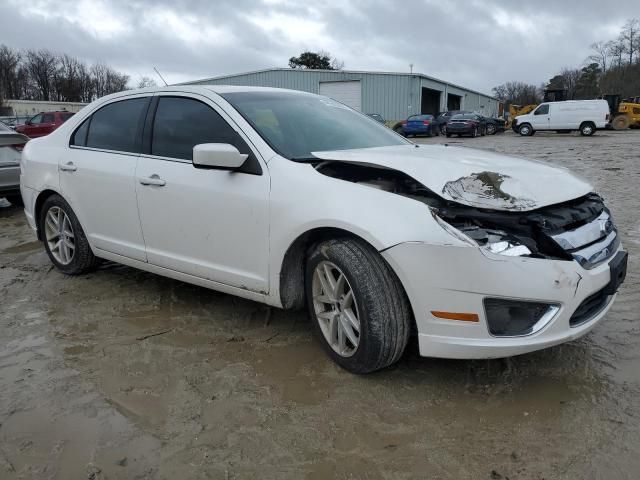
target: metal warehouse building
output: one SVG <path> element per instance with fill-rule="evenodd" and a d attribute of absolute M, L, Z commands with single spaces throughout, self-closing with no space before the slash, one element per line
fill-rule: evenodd
<path fill-rule="evenodd" d="M 368 72 L 364 71 L 273 68 L 263 70 L 204 79 L 185 83 L 193 85 L 234 85 L 275 87 L 299 90 L 328 96 L 364 113 L 378 113 L 388 120 L 402 120 L 413 114 L 422 113 L 436 114 L 443 111 L 460 109 L 474 111 L 489 116 L 498 116 L 499 101 L 490 96 L 418 73 Z"/>

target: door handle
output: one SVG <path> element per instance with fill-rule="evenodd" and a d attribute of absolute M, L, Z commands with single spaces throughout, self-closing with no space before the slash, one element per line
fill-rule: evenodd
<path fill-rule="evenodd" d="M 71 161 L 61 165 L 60 164 L 59 169 L 61 171 L 66 171 L 73 172 L 77 170 L 77 168 Z"/>
<path fill-rule="evenodd" d="M 139 182 L 143 185 L 164 186 L 166 185 L 166 181 L 160 178 L 157 174 L 154 174 L 148 177 L 143 177 L 139 178 Z"/>

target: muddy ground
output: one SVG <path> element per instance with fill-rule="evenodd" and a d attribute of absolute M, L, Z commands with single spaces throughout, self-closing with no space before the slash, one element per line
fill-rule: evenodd
<path fill-rule="evenodd" d="M 103 265 L 97 272 L 81 277 L 67 277 L 53 270 L 42 248 L 27 227 L 22 211 L 3 202 L 0 211 L 0 479 L 274 479 L 636 479 L 640 477 L 640 276 L 640 132 L 602 132 L 590 138 L 552 134 L 521 138 L 510 133 L 474 139 L 452 139 L 448 142 L 541 159 L 570 168 L 592 181 L 611 207 L 630 257 L 629 275 L 612 310 L 594 332 L 579 341 L 505 361 L 450 361 L 420 358 L 412 347 L 397 366 L 370 376 L 354 376 L 336 367 L 320 349 L 304 313 L 275 311 L 270 317 L 261 305 L 114 264 Z M 442 137 L 417 140 L 421 143 L 445 142 Z"/>

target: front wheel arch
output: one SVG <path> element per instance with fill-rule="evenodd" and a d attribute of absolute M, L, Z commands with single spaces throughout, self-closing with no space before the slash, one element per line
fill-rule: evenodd
<path fill-rule="evenodd" d="M 315 245 L 327 240 L 346 238 L 356 239 L 367 244 L 377 251 L 378 249 L 368 240 L 350 231 L 335 227 L 318 227 L 300 234 L 288 247 L 281 262 L 279 277 L 278 275 L 280 301 L 283 308 L 299 310 L 306 307 L 305 280 L 305 271 L 306 259 Z M 395 271 L 394 267 L 389 265 L 391 269 Z"/>

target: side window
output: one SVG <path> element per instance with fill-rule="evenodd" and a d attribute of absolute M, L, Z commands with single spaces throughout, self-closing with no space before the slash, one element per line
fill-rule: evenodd
<path fill-rule="evenodd" d="M 231 127 L 217 112 L 207 105 L 195 99 L 180 97 L 160 97 L 154 119 L 150 154 L 160 156 L 188 160 L 192 160 L 194 145 L 209 143 L 225 143 L 234 145 L 242 153 L 251 154 L 250 150 L 245 143 Z"/>
<path fill-rule="evenodd" d="M 42 123 L 48 124 L 49 123 L 54 123 L 54 115 L 52 114 L 44 114 L 43 116 Z"/>
<path fill-rule="evenodd" d="M 137 153 L 141 152 L 141 127 L 150 97 L 144 97 L 115 102 L 102 107 L 91 116 L 86 142 L 87 147 L 110 150 Z"/>
<path fill-rule="evenodd" d="M 547 104 L 543 104 L 536 109 L 534 114 L 537 115 L 545 115 L 549 113 L 549 105 Z"/>
<path fill-rule="evenodd" d="M 33 124 L 38 124 L 42 123 L 42 114 L 38 114 L 31 118 L 30 121 Z"/>
<path fill-rule="evenodd" d="M 70 145 L 81 146 L 86 146 L 87 135 L 91 118 L 87 118 L 76 130 L 72 136 L 70 143 Z"/>

